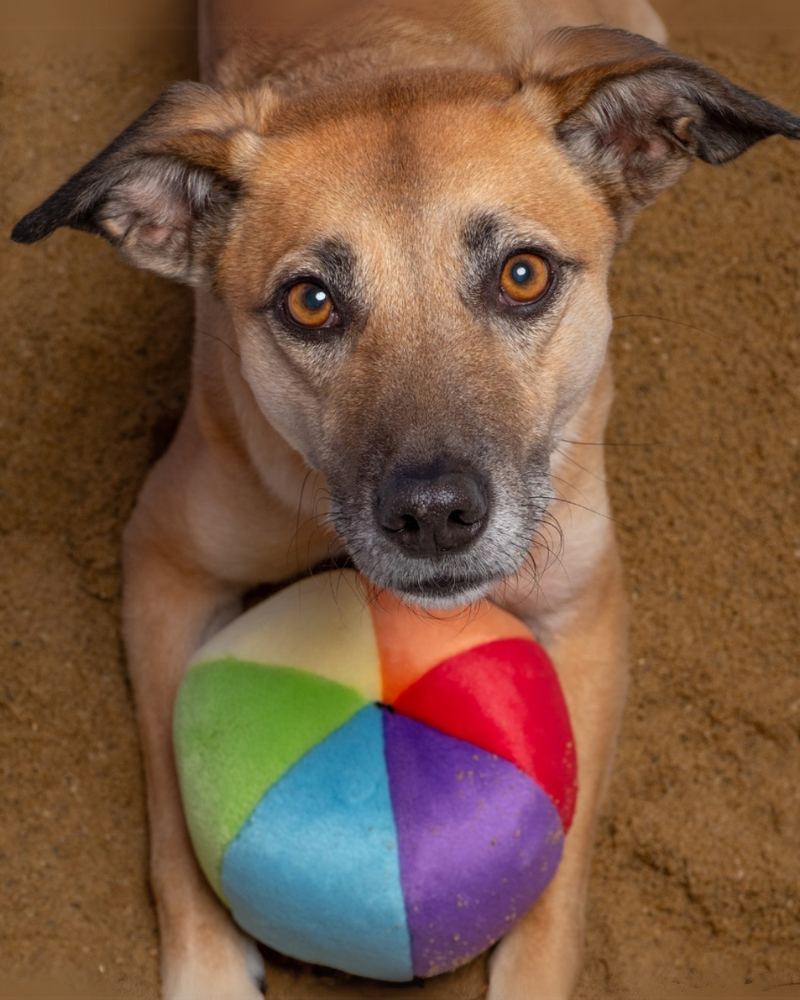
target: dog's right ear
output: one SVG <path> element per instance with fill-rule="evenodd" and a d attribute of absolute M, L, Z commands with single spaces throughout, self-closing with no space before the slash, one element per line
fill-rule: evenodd
<path fill-rule="evenodd" d="M 561 28 L 545 37 L 531 68 L 531 79 L 539 87 L 533 91 L 538 100 L 545 94 L 551 110 L 550 124 L 562 149 L 597 188 L 621 220 L 629 218 L 632 211 L 651 202 L 659 192 L 679 179 L 695 158 L 717 165 L 730 161 L 761 140 L 776 134 L 800 140 L 800 118 L 742 89 L 712 69 L 666 49 L 647 38 L 609 27 Z"/>
<path fill-rule="evenodd" d="M 117 246 L 125 257 L 138 266 L 190 284 L 200 284 L 207 280 L 214 247 L 229 221 L 249 162 L 260 146 L 260 139 L 250 120 L 253 101 L 197 83 L 184 83 L 171 86 L 150 109 L 119 135 L 117 139 L 14 227 L 11 238 L 18 243 L 33 243 L 50 235 L 55 229 L 65 226 L 101 235 Z M 261 95 L 258 110 L 262 118 L 270 97 Z"/>

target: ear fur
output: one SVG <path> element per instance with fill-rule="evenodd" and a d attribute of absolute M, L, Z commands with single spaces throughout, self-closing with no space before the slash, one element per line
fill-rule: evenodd
<path fill-rule="evenodd" d="M 11 238 L 20 243 L 33 243 L 50 235 L 57 228 L 65 226 L 105 236 L 135 265 L 196 285 L 207 277 L 210 254 L 230 216 L 243 179 L 246 161 L 259 139 L 248 126 L 246 101 L 201 84 L 184 83 L 171 86 L 155 104 L 44 202 L 16 224 Z"/>
<path fill-rule="evenodd" d="M 598 27 L 559 30 L 548 35 L 534 70 L 534 80 L 545 89 L 552 106 L 555 133 L 569 155 L 600 188 L 614 210 L 623 212 L 648 204 L 659 192 L 679 179 L 695 157 L 715 165 L 728 162 L 762 139 L 776 134 L 800 140 L 800 118 L 742 89 L 708 67 L 666 49 L 651 40 L 616 29 Z"/>

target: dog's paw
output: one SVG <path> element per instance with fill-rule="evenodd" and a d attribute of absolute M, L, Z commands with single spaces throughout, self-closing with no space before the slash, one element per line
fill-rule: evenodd
<path fill-rule="evenodd" d="M 538 926 L 530 919 L 526 929 L 524 920 L 496 948 L 489 962 L 489 987 L 486 1000 L 568 1000 L 572 997 L 582 964 L 582 938 L 572 933 L 558 935 L 553 925 Z"/>
<path fill-rule="evenodd" d="M 265 992 L 264 965 L 263 960 L 254 942 L 242 936 L 238 941 L 226 941 L 202 954 L 164 955 L 163 1000 L 263 1000 Z"/>

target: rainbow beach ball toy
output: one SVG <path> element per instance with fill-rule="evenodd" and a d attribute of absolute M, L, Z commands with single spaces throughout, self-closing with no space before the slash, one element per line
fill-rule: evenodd
<path fill-rule="evenodd" d="M 383 980 L 404 981 L 451 971 L 495 943 L 532 905 L 555 874 L 576 800 L 576 759 L 567 708 L 551 661 L 520 620 L 486 602 L 457 615 L 420 613 L 387 594 L 370 595 L 355 572 L 344 570 L 311 578 L 287 588 L 234 621 L 196 653 L 179 691 L 174 722 L 174 741 L 186 818 L 196 853 L 207 878 L 238 924 L 263 944 L 301 960 Z"/>

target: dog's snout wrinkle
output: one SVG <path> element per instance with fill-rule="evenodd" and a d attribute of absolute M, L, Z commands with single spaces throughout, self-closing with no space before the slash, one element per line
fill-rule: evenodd
<path fill-rule="evenodd" d="M 442 553 L 463 549 L 483 531 L 489 515 L 489 502 L 485 481 L 475 470 L 453 470 L 443 471 L 439 468 L 398 471 L 388 477 L 378 492 L 378 520 L 385 533 L 408 554 L 425 558 L 434 558 Z"/>

